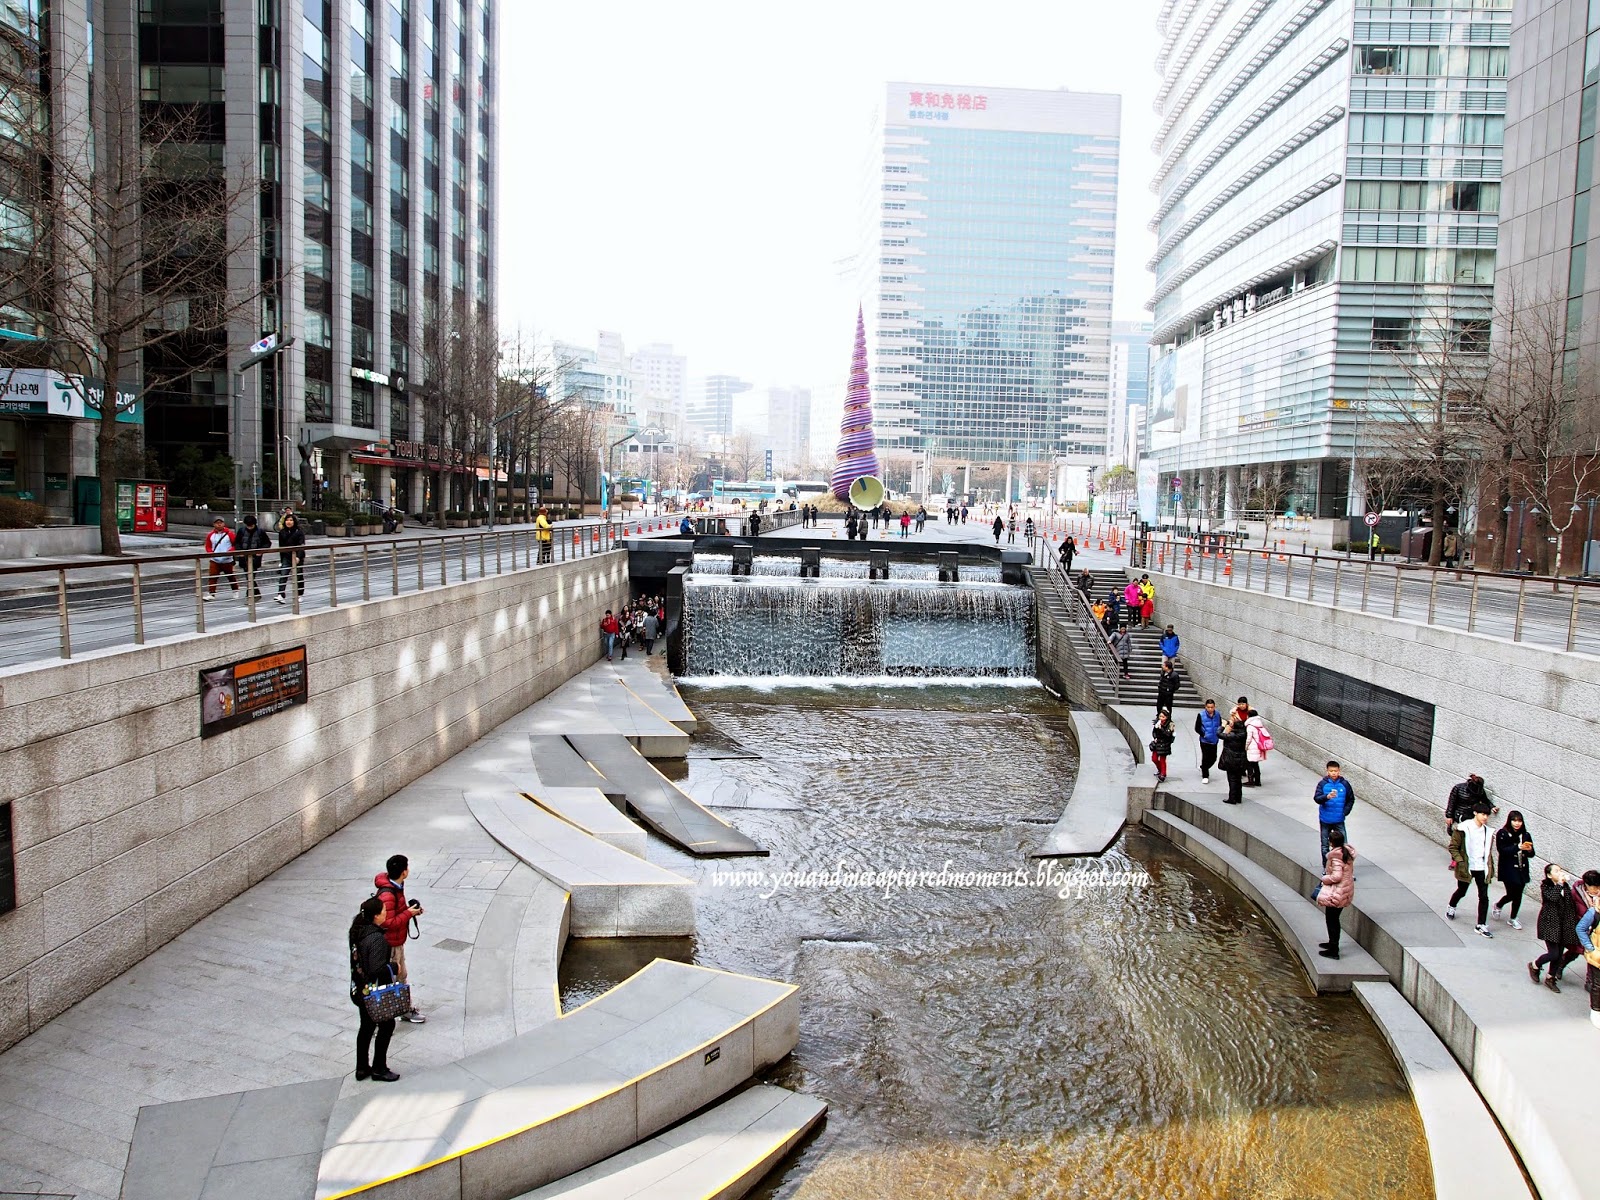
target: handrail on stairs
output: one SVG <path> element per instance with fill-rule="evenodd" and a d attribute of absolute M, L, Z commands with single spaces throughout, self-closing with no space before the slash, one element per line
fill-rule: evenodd
<path fill-rule="evenodd" d="M 1093 615 L 1088 598 L 1080 592 L 1058 561 L 1047 562 L 1043 568 L 1047 579 L 1066 608 L 1069 617 L 1086 638 L 1097 661 L 1110 681 L 1115 702 L 1121 703 L 1121 667 L 1103 629 Z"/>

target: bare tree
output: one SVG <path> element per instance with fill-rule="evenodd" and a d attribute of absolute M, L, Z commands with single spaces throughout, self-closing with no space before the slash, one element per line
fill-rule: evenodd
<path fill-rule="evenodd" d="M 243 156 L 229 163 L 211 125 L 209 106 L 144 101 L 134 71 L 135 57 L 112 50 L 95 63 L 93 92 L 88 87 L 88 55 L 67 66 L 35 64 L 31 77 L 9 71 L 2 103 L 14 134 L 5 152 L 7 199 L 32 219 L 28 238 L 9 238 L 0 267 L 0 292 L 6 305 L 38 315 L 50 364 L 81 398 L 86 415 L 98 409 L 97 470 L 101 499 L 101 553 L 122 553 L 114 495 L 119 464 L 128 460 L 126 437 L 117 425 L 118 411 L 139 404 L 173 373 L 215 368 L 226 363 L 228 327 L 249 317 L 254 327 L 262 286 L 230 284 L 228 262 L 258 243 L 253 209 L 261 186 L 254 162 Z"/>
<path fill-rule="evenodd" d="M 741 432 L 731 437 L 724 457 L 729 470 L 737 477 L 738 481 L 748 481 L 756 466 L 764 461 L 764 451 L 753 435 L 747 432 Z"/>
<path fill-rule="evenodd" d="M 1429 564 L 1436 566 L 1442 562 L 1448 512 L 1466 510 L 1478 473 L 1477 417 L 1490 365 L 1490 324 L 1486 306 L 1461 304 L 1453 294 L 1420 316 L 1374 318 L 1373 347 L 1389 351 L 1388 369 L 1368 392 L 1363 459 L 1374 460 L 1367 479 L 1415 497 L 1430 514 Z"/>

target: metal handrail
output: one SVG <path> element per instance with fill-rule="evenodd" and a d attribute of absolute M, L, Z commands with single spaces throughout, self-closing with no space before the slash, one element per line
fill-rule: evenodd
<path fill-rule="evenodd" d="M 1600 581 L 1373 559 L 1357 554 L 1302 552 L 1265 548 L 1230 547 L 1219 552 L 1193 538 L 1150 535 L 1147 570 L 1171 576 L 1183 576 L 1223 586 L 1271 593 L 1333 608 L 1351 608 L 1439 628 L 1456 629 L 1567 652 L 1600 653 Z M 1582 647 L 1584 616 L 1589 616 L 1588 647 Z M 1440 602 L 1450 592 L 1461 602 L 1452 608 Z M 1506 632 L 1493 632 L 1493 618 L 1498 616 Z M 1413 611 L 1403 612 L 1408 600 Z"/>
<path fill-rule="evenodd" d="M 546 553 L 533 524 L 432 534 L 325 539 L 286 549 L 276 544 L 263 549 L 230 551 L 230 595 L 242 589 L 244 625 L 259 621 L 257 590 L 276 586 L 290 612 L 297 615 L 308 608 L 333 608 L 359 600 L 386 597 L 596 556 L 616 550 L 633 529 L 659 525 L 662 536 L 676 535 L 676 525 L 665 517 L 555 524 Z M 222 556 L 204 550 L 161 555 L 133 555 L 67 564 L 0 566 L 0 578 L 40 576 L 40 585 L 0 594 L 11 602 L 0 614 L 0 627 L 13 651 L 54 641 L 58 658 L 70 659 L 85 652 L 146 643 L 154 618 L 180 616 L 192 606 L 193 633 L 207 632 L 208 561 Z M 113 622 L 100 621 L 94 645 L 73 630 L 74 616 L 104 616 L 113 613 Z M 49 657 L 48 651 L 10 660 L 16 664 Z M 181 633 L 180 623 L 169 621 L 164 633 Z M 221 609 L 236 628 L 238 610 Z M 38 622 L 37 633 L 24 632 L 23 621 Z M 105 588 L 116 588 L 115 596 L 104 597 Z M 325 584 L 309 595 L 307 586 Z M 126 614 L 127 626 L 114 618 Z"/>
<path fill-rule="evenodd" d="M 1080 593 L 1058 561 L 1043 567 L 1046 576 L 1063 602 L 1073 623 L 1086 637 L 1097 662 L 1105 672 L 1111 684 L 1115 698 L 1121 700 L 1121 667 L 1100 623 L 1094 618 L 1088 599 Z"/>

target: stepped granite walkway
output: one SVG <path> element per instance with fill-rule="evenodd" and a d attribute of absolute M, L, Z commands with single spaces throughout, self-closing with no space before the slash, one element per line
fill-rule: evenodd
<path fill-rule="evenodd" d="M 552 695 L 355 820 L 208 917 L 0 1057 L 0 1192 L 119 1200 L 141 1107 L 191 1100 L 205 1110 L 218 1186 L 259 1158 L 257 1107 L 275 1108 L 287 1146 L 313 1141 L 301 1126 L 331 1101 L 327 1085 L 351 1074 L 355 1017 L 349 998 L 345 931 L 389 854 L 406 853 L 412 861 L 408 891 L 427 908 L 408 955 L 417 1002 L 428 1016 L 426 1025 L 398 1025 L 389 1061 L 403 1076 L 438 1069 L 558 1019 L 556 972 L 565 935 L 566 894 L 505 851 L 472 817 L 463 793 L 536 791 L 529 735 Z M 640 663 L 639 694 L 649 697 L 650 668 Z M 199 1116 L 169 1109 L 162 1115 L 198 1125 Z M 603 713 L 591 702 L 582 707 L 598 728 Z M 214 1102 L 236 1093 L 236 1104 Z"/>
<path fill-rule="evenodd" d="M 1492 919 L 1492 940 L 1475 934 L 1470 906 L 1453 922 L 1442 916 L 1453 882 L 1443 838 L 1432 842 L 1360 797 L 1348 823 L 1351 846 L 1358 852 L 1355 902 L 1344 921 L 1346 935 L 1357 937 L 1470 1076 L 1544 1200 L 1582 1200 L 1598 1195 L 1592 1169 L 1593 1123 L 1584 1104 L 1574 1103 L 1570 1085 L 1600 1077 L 1600 1031 L 1590 1025 L 1581 964 L 1567 972 L 1567 988 L 1559 996 L 1531 983 L 1524 965 L 1543 949 L 1535 937 L 1537 892 L 1523 907 L 1521 932 Z M 1263 766 L 1263 787 L 1246 790 L 1244 805 L 1226 806 L 1226 783 L 1215 773 L 1211 785 L 1201 784 L 1193 735 L 1182 737 L 1153 803 L 1174 820 L 1209 835 L 1303 898 L 1320 874 L 1317 811 L 1311 797 L 1318 774 L 1277 753 Z M 1192 727 L 1193 709 L 1176 714 L 1179 729 Z M 1147 713 L 1135 709 L 1124 716 L 1144 722 Z M 1305 915 L 1319 919 L 1307 898 Z"/>

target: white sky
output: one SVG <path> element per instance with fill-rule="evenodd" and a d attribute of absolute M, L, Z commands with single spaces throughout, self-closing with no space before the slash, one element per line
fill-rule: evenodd
<path fill-rule="evenodd" d="M 1115 310 L 1118 319 L 1145 318 L 1151 192 L 1156 0 L 1073 0 L 1049 5 L 1036 0 L 816 0 L 794 5 L 696 0 L 680 3 L 508 0 L 501 7 L 500 139 L 500 309 L 502 326 L 591 345 L 598 329 L 618 330 L 630 345 L 670 341 L 695 375 L 732 372 L 760 385 L 810 385 L 825 409 L 848 372 L 857 297 L 839 262 L 857 251 L 858 209 L 871 114 L 887 80 L 995 87 L 1069 88 L 1123 95 Z"/>

